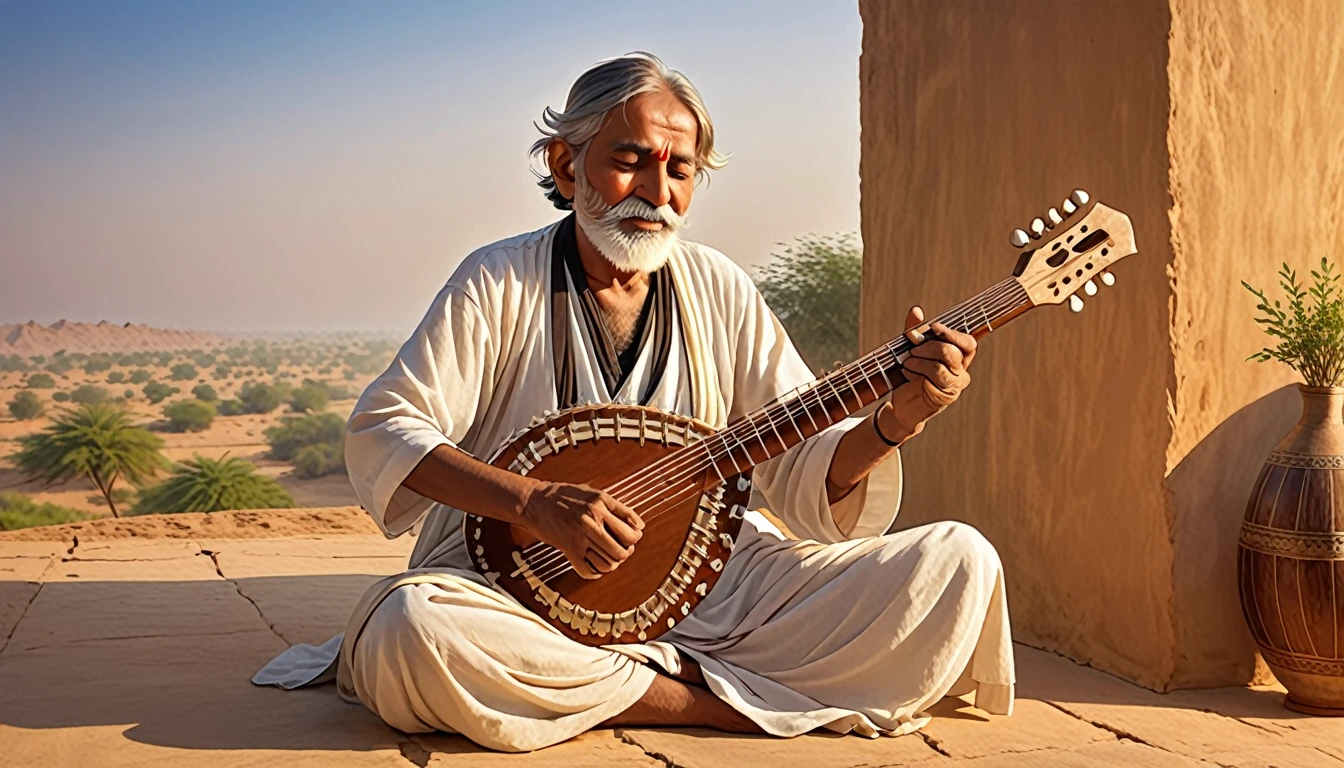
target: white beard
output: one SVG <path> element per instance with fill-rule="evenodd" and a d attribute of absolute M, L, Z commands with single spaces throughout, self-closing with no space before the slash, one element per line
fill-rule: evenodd
<path fill-rule="evenodd" d="M 577 220 L 583 233 L 605 259 L 621 272 L 641 272 L 647 274 L 654 272 L 665 263 L 677 241 L 677 232 L 688 224 L 686 218 L 677 214 L 668 204 L 656 207 L 633 194 L 613 206 L 608 206 L 598 193 L 587 183 L 583 174 L 577 174 L 576 179 L 575 211 Z M 637 230 L 628 233 L 621 226 L 622 221 L 629 218 L 638 218 L 663 223 L 662 228 L 656 231 Z"/>

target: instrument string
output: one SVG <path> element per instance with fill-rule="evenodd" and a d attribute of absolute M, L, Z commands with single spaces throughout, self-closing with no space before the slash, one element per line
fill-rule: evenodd
<path fill-rule="evenodd" d="M 898 367 L 897 358 L 914 345 L 904 335 L 894 341 L 820 379 L 797 388 L 784 396 L 744 416 L 733 425 L 702 441 L 696 450 L 679 450 L 659 461 L 654 462 L 610 487 L 607 491 L 638 512 L 646 522 L 670 511 L 664 507 L 678 504 L 686 497 L 704 490 L 696 482 L 668 496 L 665 489 L 690 481 L 711 468 L 716 470 L 725 456 L 731 459 L 734 447 L 727 442 L 730 437 L 752 465 L 759 463 L 752 459 L 743 438 L 756 437 L 768 458 L 772 458 L 756 419 L 763 417 L 784 448 L 785 441 L 779 431 L 779 426 L 791 426 L 802 440 L 807 439 L 794 416 L 806 416 L 818 433 L 823 430 L 812 417 L 812 409 L 818 405 L 832 426 L 836 422 L 826 405 L 828 396 L 821 392 L 821 385 L 827 385 L 842 408 L 849 411 L 834 379 L 843 377 L 845 387 L 851 391 L 860 409 L 893 389 L 885 371 Z M 1009 279 L 957 305 L 930 321 L 969 330 L 973 325 L 967 321 L 983 319 L 992 329 L 992 322 L 1019 306 L 1025 293 L 1015 279 Z M 524 550 L 525 554 L 543 553 L 540 560 L 530 566 L 543 582 L 574 569 L 561 550 L 543 542 L 537 542 Z M 866 404 L 857 387 L 861 383 L 866 384 L 875 396 Z M 881 376 L 887 384 L 886 392 L 879 393 L 869 374 Z M 716 452 L 714 445 L 702 445 L 711 440 L 717 441 L 724 450 Z M 642 512 L 638 509 L 651 501 L 658 501 Z"/>

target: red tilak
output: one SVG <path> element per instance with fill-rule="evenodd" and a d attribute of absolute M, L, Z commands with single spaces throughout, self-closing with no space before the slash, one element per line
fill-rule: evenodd
<path fill-rule="evenodd" d="M 670 155 L 670 143 L 669 141 L 656 157 L 661 162 L 665 162 L 669 159 Z"/>

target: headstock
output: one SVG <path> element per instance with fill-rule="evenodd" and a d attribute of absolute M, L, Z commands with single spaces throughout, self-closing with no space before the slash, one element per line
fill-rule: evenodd
<path fill-rule="evenodd" d="M 1076 294 L 1080 289 L 1090 297 L 1098 292 L 1094 277 L 1109 287 L 1116 280 L 1108 270 L 1117 261 L 1137 252 L 1130 220 L 1126 215 L 1089 198 L 1087 193 L 1080 189 L 1074 191 L 1059 209 L 1050 208 L 1045 218 L 1034 218 L 1026 229 L 1016 229 L 1009 235 L 1013 247 L 1027 249 L 1022 254 L 1013 273 L 1030 298 L 1033 306 L 1068 303 L 1073 311 L 1081 311 L 1084 302 Z"/>

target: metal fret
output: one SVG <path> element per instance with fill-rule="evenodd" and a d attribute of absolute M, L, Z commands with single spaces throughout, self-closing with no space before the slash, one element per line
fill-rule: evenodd
<path fill-rule="evenodd" d="M 832 376 L 829 375 L 822 380 L 829 385 L 845 412 L 846 416 L 851 415 L 849 410 L 844 402 L 843 398 L 839 393 L 832 380 Z M 826 409 L 827 414 L 829 419 L 829 409 Z M 833 419 L 830 423 L 834 424 Z"/>
<path fill-rule="evenodd" d="M 869 386 L 875 397 L 875 399 L 881 397 L 864 370 L 862 362 L 860 360 L 859 370 L 865 382 Z"/>

